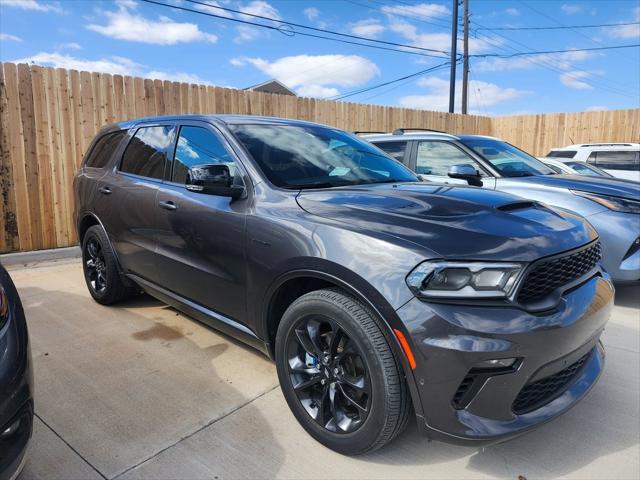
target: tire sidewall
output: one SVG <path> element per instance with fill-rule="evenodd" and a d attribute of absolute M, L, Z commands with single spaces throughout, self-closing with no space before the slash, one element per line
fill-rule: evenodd
<path fill-rule="evenodd" d="M 108 299 L 111 292 L 114 287 L 114 275 L 118 275 L 114 260 L 112 257 L 113 254 L 109 246 L 104 233 L 100 227 L 94 226 L 87 231 L 83 239 L 82 250 L 83 271 L 86 284 L 90 294 L 97 301 L 101 303 Z M 87 260 L 87 244 L 93 239 L 97 240 L 100 244 L 104 257 L 107 282 L 106 288 L 101 292 L 96 292 L 91 286 L 86 264 Z"/>
<path fill-rule="evenodd" d="M 356 320 L 338 306 L 317 298 L 309 298 L 292 304 L 283 316 L 278 329 L 276 340 L 276 364 L 281 389 L 290 408 L 296 418 L 307 432 L 320 442 L 337 451 L 346 454 L 356 454 L 364 451 L 376 441 L 384 427 L 387 410 L 388 387 L 383 374 L 384 370 L 379 354 L 367 335 L 365 330 Z M 305 410 L 298 399 L 291 382 L 287 357 L 287 344 L 290 333 L 300 321 L 311 316 L 320 317 L 329 317 L 341 327 L 361 352 L 371 385 L 371 393 L 370 410 L 363 424 L 352 433 L 334 433 L 320 426 Z"/>

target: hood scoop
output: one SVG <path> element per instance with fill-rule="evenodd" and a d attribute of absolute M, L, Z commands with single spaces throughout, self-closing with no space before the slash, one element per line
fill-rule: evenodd
<path fill-rule="evenodd" d="M 530 201 L 522 201 L 518 202 L 515 202 L 504 204 L 495 208 L 498 210 L 505 212 L 511 212 L 519 210 L 528 209 L 537 207 L 537 203 Z"/>

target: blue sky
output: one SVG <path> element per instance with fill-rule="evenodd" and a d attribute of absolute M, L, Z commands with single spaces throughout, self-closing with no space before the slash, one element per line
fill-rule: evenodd
<path fill-rule="evenodd" d="M 5 61 L 25 61 L 42 65 L 202 83 L 243 88 L 275 77 L 302 95 L 328 98 L 346 94 L 441 64 L 447 60 L 364 47 L 269 30 L 133 0 L 0 0 L 0 60 Z M 472 57 L 469 112 L 492 115 L 630 108 L 640 108 L 640 48 L 548 54 L 507 59 Z M 469 0 L 472 18 L 471 54 L 480 54 L 573 49 L 640 43 L 640 25 L 580 29 L 493 31 L 484 28 L 580 25 L 640 21 L 640 0 L 563 1 L 547 0 Z M 364 37 L 448 52 L 450 45 L 451 2 L 404 0 L 207 0 L 208 4 Z M 349 97 L 351 101 L 447 111 L 449 70 L 445 69 Z M 251 20 L 274 26 L 278 24 L 212 8 L 207 11 L 228 17 Z M 206 11 L 207 6 L 190 4 L 185 0 L 156 0 L 170 5 Z"/>

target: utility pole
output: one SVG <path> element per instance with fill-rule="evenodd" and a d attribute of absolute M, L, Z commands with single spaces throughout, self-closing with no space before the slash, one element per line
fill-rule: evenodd
<path fill-rule="evenodd" d="M 452 25 L 451 50 L 451 59 L 450 82 L 449 105 L 449 113 L 454 113 L 455 99 L 456 75 L 457 45 L 458 15 L 458 0 L 453 0 Z"/>
<path fill-rule="evenodd" d="M 463 26 L 464 30 L 463 37 L 463 66 L 462 89 L 462 103 L 461 110 L 462 114 L 467 114 L 468 104 L 468 88 L 469 66 L 468 32 L 469 28 L 469 0 L 463 0 Z"/>

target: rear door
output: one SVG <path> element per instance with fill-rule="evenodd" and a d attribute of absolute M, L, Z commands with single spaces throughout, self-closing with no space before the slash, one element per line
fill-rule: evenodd
<path fill-rule="evenodd" d="M 155 249 L 156 195 L 168 165 L 169 154 L 173 149 L 175 130 L 174 124 L 140 124 L 130 131 L 130 139 L 116 167 L 101 178 L 98 190 L 100 198 L 98 216 L 101 219 L 115 249 L 120 263 L 125 272 L 132 273 L 152 281 L 157 273 L 155 257 Z"/>
<path fill-rule="evenodd" d="M 232 150 L 218 130 L 207 122 L 181 122 L 172 167 L 159 190 L 155 206 L 157 250 L 158 283 L 165 288 L 185 298 L 233 320 L 244 322 L 246 309 L 245 226 L 251 195 L 244 199 L 233 200 L 229 197 L 200 193 L 187 190 L 185 186 L 188 168 L 194 165 L 223 163 L 228 166 L 234 181 L 242 181 L 243 171 Z"/>

